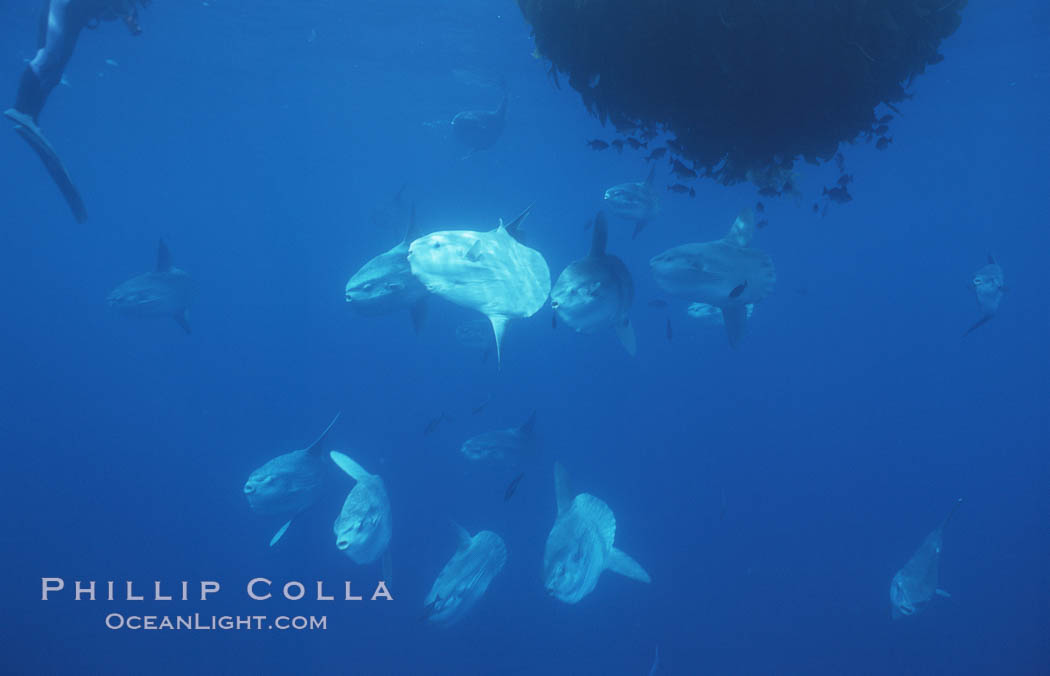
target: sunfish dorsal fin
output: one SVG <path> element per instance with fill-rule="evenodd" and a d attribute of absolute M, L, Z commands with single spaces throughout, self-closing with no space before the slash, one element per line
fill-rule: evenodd
<path fill-rule="evenodd" d="M 460 551 L 469 548 L 472 542 L 472 538 L 469 532 L 455 521 L 450 521 L 456 534 L 457 540 L 457 551 Z"/>
<path fill-rule="evenodd" d="M 166 244 L 163 239 L 160 238 L 158 247 L 156 271 L 159 272 L 168 272 L 172 267 L 172 256 Z"/>
<path fill-rule="evenodd" d="M 527 439 L 532 437 L 536 421 L 537 411 L 533 410 L 530 416 L 518 429 L 521 436 Z"/>
<path fill-rule="evenodd" d="M 410 216 L 409 221 L 403 241 L 404 244 L 409 244 L 419 237 L 419 233 L 416 221 L 416 205 L 413 203 L 410 210 Z"/>
<path fill-rule="evenodd" d="M 519 228 L 521 224 L 529 214 L 535 203 L 534 201 L 524 209 L 511 223 L 504 225 L 501 218 L 499 228 L 508 231 L 506 232 L 517 239 L 520 234 Z"/>
<path fill-rule="evenodd" d="M 555 486 L 557 509 L 557 513 L 560 515 L 570 509 L 573 501 L 568 473 L 560 463 L 555 462 L 554 468 Z"/>
<path fill-rule="evenodd" d="M 989 253 L 987 256 L 987 260 L 989 264 L 995 265 L 997 264 L 996 260 L 993 255 Z"/>
<path fill-rule="evenodd" d="M 341 411 L 335 415 L 335 416 L 331 422 L 321 434 L 306 450 L 310 455 L 319 455 L 322 451 L 321 445 L 330 431 L 341 415 Z"/>
<path fill-rule="evenodd" d="M 940 526 L 940 530 L 942 531 L 946 528 L 956 512 L 959 507 L 964 500 L 960 497 L 953 505 L 949 513 L 945 519 Z"/>
<path fill-rule="evenodd" d="M 501 345 L 507 322 L 510 320 L 507 317 L 499 315 L 490 315 L 489 319 L 493 329 L 495 338 L 497 354 L 497 360 L 498 368 L 501 367 Z"/>
<path fill-rule="evenodd" d="M 607 224 L 604 212 L 599 211 L 595 217 L 594 222 L 594 228 L 591 246 L 589 255 L 593 257 L 601 256 L 605 254 L 607 243 Z"/>
<path fill-rule="evenodd" d="M 329 455 L 333 462 L 342 470 L 356 481 L 361 482 L 367 479 L 371 476 L 367 471 L 356 462 L 343 453 L 336 451 L 331 451 Z"/>
<path fill-rule="evenodd" d="M 723 241 L 738 247 L 745 248 L 749 246 L 753 237 L 755 227 L 754 220 L 754 215 L 752 209 L 748 207 L 742 210 L 739 214 L 723 239 Z"/>

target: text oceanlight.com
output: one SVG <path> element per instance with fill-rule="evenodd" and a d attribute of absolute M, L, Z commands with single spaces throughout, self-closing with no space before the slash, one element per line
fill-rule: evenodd
<path fill-rule="evenodd" d="M 166 615 L 126 615 L 119 613 L 109 613 L 105 619 L 106 627 L 112 630 L 283 630 L 311 631 L 327 629 L 327 616 L 322 616 L 242 616 L 222 616 L 194 614 L 170 616 Z"/>

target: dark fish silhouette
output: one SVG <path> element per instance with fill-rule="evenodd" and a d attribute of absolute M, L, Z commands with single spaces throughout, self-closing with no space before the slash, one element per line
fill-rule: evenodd
<path fill-rule="evenodd" d="M 885 150 L 892 142 L 892 137 L 887 137 L 883 136 L 878 139 L 876 143 L 876 148 L 879 150 Z"/>
<path fill-rule="evenodd" d="M 847 174 L 843 173 L 837 181 L 838 185 L 844 188 L 853 182 L 853 178 L 851 174 Z"/>
<path fill-rule="evenodd" d="M 668 306 L 667 302 L 661 299 L 654 299 L 649 302 L 648 305 L 655 308 L 663 308 Z"/>
<path fill-rule="evenodd" d="M 671 320 L 668 318 L 666 322 L 666 336 L 668 341 L 672 341 L 672 329 Z"/>
<path fill-rule="evenodd" d="M 880 124 L 885 124 L 891 121 L 895 117 L 891 114 L 886 114 L 878 119 L 877 122 Z"/>
<path fill-rule="evenodd" d="M 587 144 L 592 150 L 600 151 L 608 148 L 609 144 L 599 139 L 593 139 L 595 140 L 588 141 Z"/>
<path fill-rule="evenodd" d="M 423 431 L 424 436 L 427 436 L 436 431 L 442 421 L 449 419 L 443 411 L 439 416 L 428 422 Z"/>
<path fill-rule="evenodd" d="M 829 190 L 826 186 L 823 190 L 823 194 L 831 201 L 842 204 L 852 201 L 852 197 L 846 188 L 841 186 L 835 186 Z"/>
<path fill-rule="evenodd" d="M 687 179 L 693 179 L 697 178 L 696 172 L 686 166 L 676 159 L 672 159 L 671 165 L 673 173 L 680 178 Z"/>
<path fill-rule="evenodd" d="M 637 150 L 643 148 L 647 148 L 647 143 L 644 143 L 632 137 L 629 137 L 625 139 L 627 143 L 632 149 Z"/>
<path fill-rule="evenodd" d="M 738 298 L 743 292 L 747 287 L 747 282 L 745 279 L 745 282 L 732 289 L 728 295 L 732 299 Z"/>
<path fill-rule="evenodd" d="M 763 203 L 759 201 L 760 202 L 756 202 L 755 208 L 756 212 L 760 213 L 764 213 L 765 208 Z"/>
<path fill-rule="evenodd" d="M 888 125 L 883 124 L 878 126 L 873 132 L 877 135 L 882 135 L 886 133 L 889 129 Z"/>
<path fill-rule="evenodd" d="M 507 487 L 505 493 L 504 497 L 504 501 L 507 502 L 514 494 L 520 482 L 526 474 L 522 472 L 514 478 Z"/>
<path fill-rule="evenodd" d="M 696 196 L 695 189 L 681 184 L 675 184 L 667 187 L 668 190 L 674 193 L 681 194 L 688 194 L 691 198 Z"/>
<path fill-rule="evenodd" d="M 492 401 L 493 396 L 490 392 L 483 402 L 478 405 L 471 410 L 472 415 L 476 415 L 486 408 L 488 404 Z"/>
<path fill-rule="evenodd" d="M 660 147 L 653 149 L 650 153 L 645 159 L 649 161 L 659 160 L 661 158 L 667 153 L 668 149 L 667 147 Z"/>
<path fill-rule="evenodd" d="M 624 145 L 624 141 L 620 139 L 616 139 L 611 142 L 611 144 L 618 152 L 622 153 Z"/>

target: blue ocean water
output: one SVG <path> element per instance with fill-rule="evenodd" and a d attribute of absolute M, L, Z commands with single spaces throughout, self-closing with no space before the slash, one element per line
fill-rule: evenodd
<path fill-rule="evenodd" d="M 365 674 L 646 674 L 659 645 L 658 674 L 1044 674 L 1050 672 L 1050 462 L 1047 264 L 1050 31 L 1038 2 L 969 3 L 960 30 L 942 45 L 945 60 L 917 79 L 892 128 L 892 148 L 844 147 L 854 201 L 814 215 L 810 203 L 835 177 L 833 168 L 800 165 L 804 201 L 764 199 L 768 221 L 755 240 L 777 263 L 777 292 L 756 307 L 749 336 L 737 351 L 655 286 L 649 257 L 683 242 L 716 239 L 755 198 L 754 187 L 696 182 L 696 199 L 665 193 L 660 217 L 632 242 L 629 223 L 612 220 L 609 247 L 633 271 L 638 355 L 628 357 L 611 332 L 584 336 L 551 324 L 549 308 L 508 326 L 501 367 L 456 342 L 455 328 L 477 314 L 433 298 L 425 329 L 415 336 L 406 313 L 371 319 L 352 314 L 342 296 L 350 274 L 403 237 L 406 201 L 424 230 L 491 227 L 536 202 L 523 229 L 556 274 L 589 249 L 591 219 L 607 186 L 645 177 L 642 153 L 588 150 L 583 141 L 610 135 L 532 56 L 531 32 L 513 1 L 155 3 L 142 13 L 139 38 L 112 22 L 86 33 L 40 121 L 85 194 L 91 219 L 77 226 L 35 157 L 14 133 L 0 133 L 1 435 L 3 439 L 4 674 L 346 673 Z M 240 490 L 250 471 L 275 455 L 309 444 L 339 410 L 329 443 L 384 477 L 393 507 L 391 602 L 312 601 L 314 581 L 367 593 L 381 576 L 379 566 L 356 566 L 336 549 L 330 526 L 351 483 L 336 483 L 271 549 L 265 545 L 282 520 L 252 514 Z M 542 549 L 555 515 L 553 463 L 567 467 L 575 488 L 603 498 L 616 514 L 616 542 L 653 576 L 649 586 L 606 572 L 593 593 L 575 606 L 546 597 L 541 578 Z M 458 625 L 441 629 L 422 621 L 423 597 L 457 544 L 450 520 L 504 537 L 509 561 L 479 604 Z M 200 287 L 188 337 L 171 320 L 133 321 L 106 310 L 105 295 L 122 280 L 153 268 L 159 237 Z M 888 582 L 959 497 L 964 502 L 945 536 L 939 584 L 951 593 L 914 617 L 890 620 Z M 325 631 L 135 631 L 106 629 L 108 613 L 326 616 Z M 217 580 L 223 590 L 206 602 L 41 599 L 43 579 L 132 581 L 148 594 L 153 582 Z M 472 466 L 457 451 L 464 438 L 520 423 L 536 409 L 538 443 L 513 500 L 502 499 L 518 468 Z M 0 80 L 12 94 L 35 45 L 39 2 L 0 5 Z M 497 107 L 502 77 L 509 93 L 506 131 L 495 147 L 464 159 L 446 124 L 460 109 Z M 998 316 L 964 340 L 959 337 L 979 316 L 969 280 L 991 252 L 1002 265 L 1008 289 Z M 252 602 L 243 588 L 254 577 L 307 583 L 307 600 Z M 443 411 L 449 417 L 427 436 L 423 428 Z M 660 164 L 657 186 L 674 182 Z"/>

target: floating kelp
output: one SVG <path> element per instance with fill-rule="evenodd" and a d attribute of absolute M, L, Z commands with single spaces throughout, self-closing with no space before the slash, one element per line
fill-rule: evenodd
<path fill-rule="evenodd" d="M 535 32 L 536 56 L 549 60 L 551 77 L 557 85 L 561 73 L 602 123 L 611 122 L 620 133 L 650 138 L 663 131 L 676 137 L 671 150 L 708 176 L 726 185 L 749 180 L 768 193 L 794 192 L 792 165 L 800 156 L 813 164 L 833 158 L 840 143 L 871 136 L 878 123 L 874 111 L 879 104 L 892 104 L 909 97 L 905 87 L 929 65 L 940 62 L 939 44 L 958 28 L 966 0 L 805 0 L 790 2 L 763 0 L 519 0 L 519 6 Z"/>

